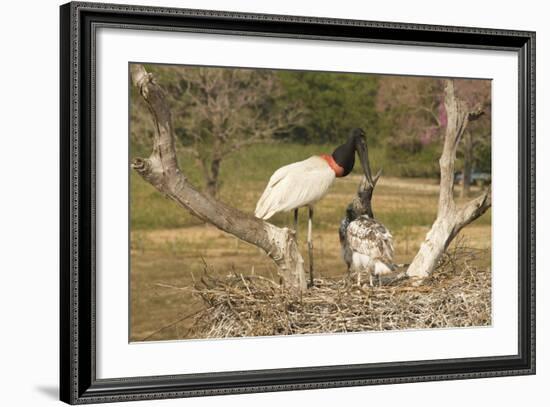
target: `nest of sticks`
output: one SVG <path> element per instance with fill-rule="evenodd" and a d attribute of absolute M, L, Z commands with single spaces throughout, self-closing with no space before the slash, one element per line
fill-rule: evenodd
<path fill-rule="evenodd" d="M 481 326 L 491 325 L 491 273 L 489 268 L 483 270 L 475 266 L 480 250 L 458 247 L 444 256 L 434 273 L 422 286 L 414 287 L 408 279 L 397 280 L 387 285 L 360 288 L 348 279 L 315 279 L 315 285 L 298 297 L 283 289 L 278 283 L 262 277 L 234 274 L 222 279 L 211 276 L 207 271 L 191 290 L 204 301 L 205 308 L 194 316 L 191 330 L 187 333 L 186 338 L 213 338 L 355 332 L 361 331 Z"/>

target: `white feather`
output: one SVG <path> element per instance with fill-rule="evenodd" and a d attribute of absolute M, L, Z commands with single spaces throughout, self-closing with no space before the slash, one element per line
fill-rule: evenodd
<path fill-rule="evenodd" d="M 359 217 L 347 226 L 345 239 L 350 249 L 353 253 L 357 253 L 368 256 L 374 261 L 378 260 L 386 263 L 391 264 L 393 260 L 393 237 L 386 227 L 378 221 L 364 215 Z"/>
<path fill-rule="evenodd" d="M 342 246 L 342 251 L 344 259 L 348 265 L 350 272 L 355 273 L 365 273 L 373 275 L 387 275 L 393 273 L 393 239 L 391 234 L 386 227 L 374 219 L 363 215 L 353 221 L 348 223 L 346 218 L 342 223 L 340 231 L 340 238 Z"/>
<path fill-rule="evenodd" d="M 305 206 L 314 204 L 324 196 L 335 179 L 335 174 L 326 161 L 318 156 L 313 156 L 305 160 L 287 165 L 280 168 L 271 176 L 267 186 L 257 204 L 255 211 L 255 216 L 264 219 L 268 219 L 276 213 L 281 212 L 288 211 Z"/>

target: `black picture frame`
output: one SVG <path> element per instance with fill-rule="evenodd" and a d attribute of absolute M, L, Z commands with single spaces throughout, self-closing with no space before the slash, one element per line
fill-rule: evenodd
<path fill-rule="evenodd" d="M 228 12 L 73 2 L 60 6 L 60 155 L 60 219 L 60 399 L 73 404 L 289 390 L 502 376 L 535 374 L 535 32 L 304 17 L 238 13 Z M 96 28 L 102 26 L 121 27 L 134 30 L 166 30 L 341 41 L 352 41 L 489 50 L 505 50 L 517 52 L 519 61 L 519 166 L 518 171 L 519 233 L 518 237 L 519 253 L 518 273 L 519 349 L 517 354 L 505 356 L 313 367 L 143 377 L 96 379 L 95 308 L 95 118 L 95 60 L 94 37 Z"/>

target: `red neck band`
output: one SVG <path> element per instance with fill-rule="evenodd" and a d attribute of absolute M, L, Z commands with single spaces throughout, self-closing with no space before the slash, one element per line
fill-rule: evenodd
<path fill-rule="evenodd" d="M 320 155 L 320 157 L 325 160 L 330 167 L 334 172 L 336 176 L 337 177 L 342 177 L 344 173 L 344 168 L 338 165 L 332 156 L 333 155 L 324 154 Z"/>

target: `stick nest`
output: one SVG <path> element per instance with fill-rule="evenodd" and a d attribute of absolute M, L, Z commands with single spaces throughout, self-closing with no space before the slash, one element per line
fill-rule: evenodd
<path fill-rule="evenodd" d="M 206 272 L 192 290 L 193 294 L 200 297 L 205 305 L 204 310 L 196 314 L 187 338 L 215 338 L 351 332 L 375 330 L 384 330 L 484 326 L 491 324 L 491 273 L 489 268 L 483 269 L 476 267 L 479 250 L 460 247 L 445 255 L 431 277 L 418 287 L 413 286 L 408 279 L 396 280 L 388 285 L 360 288 L 348 279 L 315 279 L 315 285 L 300 296 L 293 295 L 275 282 L 260 276 L 249 276 L 233 274 L 223 279 L 213 277 Z"/>

